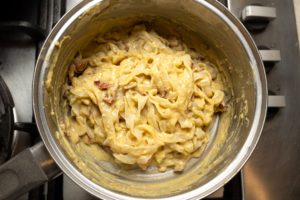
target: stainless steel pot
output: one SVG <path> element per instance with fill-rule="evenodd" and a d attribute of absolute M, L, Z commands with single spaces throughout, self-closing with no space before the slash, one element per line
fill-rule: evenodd
<path fill-rule="evenodd" d="M 55 164 L 76 183 L 90 193 L 100 198 L 109 199 L 153 198 L 158 199 L 197 199 L 205 197 L 225 184 L 240 170 L 249 157 L 258 141 L 265 119 L 267 104 L 267 92 L 266 79 L 262 62 L 257 49 L 251 37 L 240 22 L 225 7 L 213 0 L 96 0 L 92 1 L 84 1 L 67 13 L 54 28 L 45 42 L 36 65 L 33 84 L 33 104 L 36 121 L 44 144 L 40 143 L 22 153 L 0 167 L 0 199 L 12 198 L 60 173 Z M 114 167 L 73 149 L 71 145 L 68 152 L 61 147 L 62 136 L 59 132 L 58 124 L 61 116 L 61 88 L 66 76 L 68 64 L 78 50 L 84 46 L 94 36 L 100 32 L 104 32 L 118 26 L 126 26 L 146 20 L 162 32 L 174 29 L 186 38 L 188 42 L 196 44 L 200 39 L 219 61 L 218 65 L 227 78 L 228 85 L 231 85 L 232 97 L 230 101 L 231 111 L 226 117 L 222 116 L 216 119 L 215 128 L 211 136 L 211 141 L 202 157 L 190 162 L 186 170 L 182 174 L 146 172 L 136 172 L 116 171 Z M 47 155 L 46 147 L 51 156 Z"/>

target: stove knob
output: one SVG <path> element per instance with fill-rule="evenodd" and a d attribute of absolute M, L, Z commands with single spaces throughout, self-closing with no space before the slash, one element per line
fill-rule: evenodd
<path fill-rule="evenodd" d="M 280 109 L 286 107 L 286 100 L 285 96 L 281 95 L 277 95 L 273 92 L 269 91 L 268 101 L 267 118 L 265 119 L 269 120 L 273 118 L 278 113 Z"/>
<path fill-rule="evenodd" d="M 273 62 L 271 63 L 279 62 L 281 59 L 280 50 L 259 50 L 259 52 L 264 63 L 265 62 Z"/>
<path fill-rule="evenodd" d="M 274 7 L 270 7 L 255 5 L 248 5 L 250 6 L 246 6 L 242 11 L 242 20 L 244 24 L 248 30 L 254 32 L 258 32 L 264 30 L 267 26 L 270 21 L 275 19 L 277 15 L 276 13 L 276 9 Z"/>
<path fill-rule="evenodd" d="M 268 96 L 268 107 L 271 108 L 281 108 L 286 107 L 286 101 L 285 96 L 281 95 L 273 95 L 271 92 L 271 95 Z M 268 93 L 270 94 L 270 92 Z"/>
<path fill-rule="evenodd" d="M 275 63 L 282 61 L 281 60 L 280 50 L 273 50 L 266 48 L 260 48 L 259 46 L 259 52 L 261 56 L 262 60 L 263 61 L 266 72 L 267 73 L 269 73 L 273 67 L 274 67 Z"/>

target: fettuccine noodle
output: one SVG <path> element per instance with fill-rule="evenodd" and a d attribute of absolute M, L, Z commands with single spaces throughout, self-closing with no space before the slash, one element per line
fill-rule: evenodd
<path fill-rule="evenodd" d="M 218 74 L 216 67 L 193 49 L 188 48 L 182 41 L 173 37 L 166 39 L 159 35 L 153 30 L 147 31 L 143 24 L 135 27 L 130 31 L 114 32 L 95 38 L 97 45 L 84 56 L 84 52 L 79 53 L 75 58 L 70 66 L 68 73 L 68 80 L 65 85 L 64 96 L 70 108 L 71 117 L 67 117 L 64 126 L 67 135 L 72 143 L 84 142 L 88 144 L 98 144 L 111 154 L 118 163 L 138 166 L 145 170 L 150 165 L 156 165 L 159 171 L 164 171 L 168 168 L 172 168 L 176 171 L 182 171 L 187 161 L 193 157 L 199 157 L 209 139 L 208 127 L 212 121 L 214 116 L 224 105 L 224 93 L 221 84 L 215 81 Z"/>

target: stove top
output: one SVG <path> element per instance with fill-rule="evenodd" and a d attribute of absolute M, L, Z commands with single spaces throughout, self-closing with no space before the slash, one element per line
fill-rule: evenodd
<path fill-rule="evenodd" d="M 206 199 L 240 199 L 251 200 L 261 199 L 266 200 L 297 199 L 300 194 L 300 179 L 297 171 L 300 167 L 300 160 L 298 156 L 300 152 L 299 136 L 300 125 L 296 120 L 300 118 L 300 108 L 298 104 L 300 96 L 297 90 L 300 86 L 300 65 L 299 48 L 293 2 L 292 0 L 219 0 L 241 20 L 250 32 L 260 51 L 267 74 L 269 94 L 269 106 L 267 119 L 259 142 L 253 154 L 242 170 L 226 185 Z M 39 140 L 33 117 L 31 95 L 31 88 L 33 72 L 36 59 L 43 40 L 65 11 L 70 9 L 82 0 L 30 0 L 24 1 L 13 0 L 1 3 L 0 12 L 0 128 L 0 164 L 9 158 Z M 68 200 L 95 199 L 63 175 L 21 197 L 20 199 L 64 199 Z M 7 93 L 11 93 L 11 99 Z"/>

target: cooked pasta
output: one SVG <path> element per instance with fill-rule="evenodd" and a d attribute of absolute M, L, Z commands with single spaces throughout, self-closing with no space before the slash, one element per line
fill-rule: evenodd
<path fill-rule="evenodd" d="M 218 74 L 217 68 L 206 59 L 193 49 L 189 48 L 180 40 L 174 37 L 164 38 L 152 30 L 148 31 L 143 25 L 138 25 L 127 31 L 112 32 L 95 38 L 93 47 L 77 55 L 72 62 L 68 71 L 68 80 L 65 85 L 64 97 L 70 109 L 70 116 L 66 117 L 64 125 L 65 133 L 72 143 L 83 142 L 87 144 L 98 144 L 112 155 L 117 163 L 138 166 L 145 171 L 149 165 L 157 166 L 159 171 L 164 171 L 168 168 L 172 168 L 176 171 L 182 171 L 190 158 L 200 156 L 209 139 L 208 127 L 212 121 L 214 116 L 224 105 L 224 94 L 221 83 L 215 81 Z"/>

